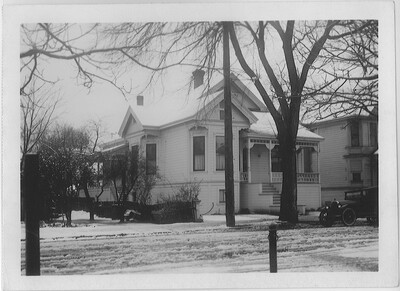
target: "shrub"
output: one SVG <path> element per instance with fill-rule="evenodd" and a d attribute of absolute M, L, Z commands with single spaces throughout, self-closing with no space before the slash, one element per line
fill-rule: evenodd
<path fill-rule="evenodd" d="M 180 201 L 190 202 L 198 200 L 198 197 L 200 193 L 200 182 L 194 181 L 190 181 L 183 184 L 179 187 L 177 191 L 176 198 L 179 202 Z"/>
<path fill-rule="evenodd" d="M 195 216 L 196 206 L 194 201 L 198 201 L 198 197 L 200 192 L 200 182 L 191 181 L 185 183 L 178 187 L 174 195 L 168 196 L 161 195 L 161 203 L 158 207 L 159 209 L 152 212 L 155 223 L 165 223 L 188 222 L 195 222 Z"/>
<path fill-rule="evenodd" d="M 174 200 L 171 200 L 160 205 L 160 209 L 152 212 L 155 223 L 166 223 L 187 222 L 194 222 L 194 212 L 195 208 L 191 202 L 187 202 Z"/>

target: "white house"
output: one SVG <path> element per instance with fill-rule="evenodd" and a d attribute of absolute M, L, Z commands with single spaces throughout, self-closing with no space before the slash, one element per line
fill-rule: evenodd
<path fill-rule="evenodd" d="M 201 182 L 200 205 L 200 213 L 225 213 L 224 178 L 224 125 L 223 80 L 206 91 L 204 85 L 199 85 L 195 75 L 195 88 L 189 93 L 164 96 L 157 102 L 146 104 L 146 98 L 138 95 L 136 104 L 130 104 L 119 130 L 120 139 L 104 145 L 104 151 L 112 151 L 122 147 L 130 147 L 138 146 L 146 157 L 148 163 L 156 165 L 162 178 L 151 193 L 154 203 L 161 194 L 170 194 L 176 186 L 189 181 Z M 242 209 L 270 211 L 278 208 L 280 201 L 280 192 L 282 177 L 280 162 L 277 149 L 276 129 L 272 118 L 265 105 L 236 77 L 232 75 L 233 134 L 235 211 Z M 311 208 L 318 208 L 321 204 L 318 158 L 319 144 L 323 138 L 301 126 L 298 135 L 298 204 Z"/>

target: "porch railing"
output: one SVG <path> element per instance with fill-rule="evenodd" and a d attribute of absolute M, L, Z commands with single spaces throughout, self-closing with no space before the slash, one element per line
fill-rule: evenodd
<path fill-rule="evenodd" d="M 316 184 L 320 183 L 319 177 L 319 173 L 297 173 L 297 182 L 300 183 Z M 281 172 L 272 172 L 272 183 L 281 183 L 283 180 L 283 173 Z"/>

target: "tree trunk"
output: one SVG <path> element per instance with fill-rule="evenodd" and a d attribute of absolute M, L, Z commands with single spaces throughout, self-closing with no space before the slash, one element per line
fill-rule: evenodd
<path fill-rule="evenodd" d="M 63 213 L 65 214 L 67 222 L 66 221 L 66 226 L 68 227 L 72 226 L 72 206 L 71 197 L 67 196 L 66 189 L 63 194 L 64 197 L 62 198 L 63 206 L 62 204 Z"/>
<path fill-rule="evenodd" d="M 125 210 L 124 203 L 120 203 L 118 207 L 118 211 L 120 222 L 121 223 L 125 222 L 125 216 L 124 218 Z"/>
<path fill-rule="evenodd" d="M 282 159 L 283 175 L 282 187 L 281 198 L 280 213 L 279 220 L 286 221 L 293 223 L 298 223 L 297 202 L 297 177 L 296 160 L 296 156 L 295 139 L 294 141 L 284 142 L 279 144 L 279 152 Z"/>
<path fill-rule="evenodd" d="M 226 223 L 227 227 L 235 227 L 234 199 L 234 183 L 233 160 L 233 149 L 232 119 L 231 93 L 230 74 L 230 65 L 229 42 L 229 32 L 228 23 L 224 21 L 223 26 L 223 59 L 224 81 L 224 91 L 225 117 L 224 121 L 225 125 L 225 195 Z"/>
<path fill-rule="evenodd" d="M 90 196 L 87 185 L 84 185 L 83 188 L 86 200 L 86 204 L 89 210 L 90 216 L 90 221 L 94 221 L 94 204 L 92 198 Z"/>
<path fill-rule="evenodd" d="M 125 222 L 125 218 L 124 213 L 125 215 L 126 207 L 127 195 L 123 193 L 121 193 L 121 200 L 119 204 L 119 213 L 120 221 L 121 223 Z"/>
<path fill-rule="evenodd" d="M 66 220 L 67 220 L 66 225 L 67 227 L 71 227 L 72 225 L 72 211 L 71 209 L 67 209 L 63 212 L 65 212 Z"/>

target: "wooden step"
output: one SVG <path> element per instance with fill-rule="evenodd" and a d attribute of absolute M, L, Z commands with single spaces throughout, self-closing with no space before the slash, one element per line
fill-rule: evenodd
<path fill-rule="evenodd" d="M 260 194 L 272 195 L 273 197 L 273 206 L 278 206 L 280 205 L 281 197 L 280 193 L 278 191 L 273 185 L 265 183 L 266 184 L 262 184 L 262 193 Z"/>
<path fill-rule="evenodd" d="M 273 205 L 276 206 L 280 205 L 281 199 L 281 198 L 280 194 L 275 194 L 277 195 L 273 195 Z"/>

